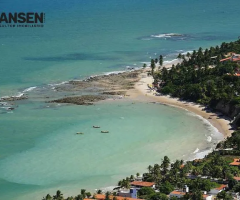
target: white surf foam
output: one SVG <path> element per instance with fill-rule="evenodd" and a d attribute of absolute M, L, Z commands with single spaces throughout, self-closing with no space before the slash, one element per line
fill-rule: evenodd
<path fill-rule="evenodd" d="M 35 86 L 34 87 L 30 87 L 24 90 L 23 89 L 23 93 L 25 93 L 33 90 L 38 87 Z"/>
<path fill-rule="evenodd" d="M 64 81 L 60 83 L 50 84 L 47 85 L 51 86 L 57 86 L 65 84 L 66 84 L 70 81 Z"/>
<path fill-rule="evenodd" d="M 210 143 L 212 141 L 212 137 L 211 136 L 207 136 L 207 141 Z"/>
<path fill-rule="evenodd" d="M 175 33 L 165 33 L 167 34 L 163 34 L 151 35 L 151 37 L 158 38 L 170 38 L 176 36 L 174 37 L 179 36 L 183 36 L 181 34 Z"/>
<path fill-rule="evenodd" d="M 192 153 L 195 154 L 199 152 L 199 149 L 197 147 L 196 150 Z"/>
<path fill-rule="evenodd" d="M 191 112 L 188 112 L 188 115 L 191 115 L 196 117 L 200 119 L 203 123 L 207 125 L 208 126 L 206 126 L 209 131 L 210 131 L 212 137 L 213 135 L 216 139 L 221 140 L 222 140 L 224 136 L 223 135 L 220 131 L 219 133 L 219 130 L 215 127 L 206 119 L 201 116 Z"/>
<path fill-rule="evenodd" d="M 201 151 L 196 153 L 194 157 L 195 158 L 190 159 L 192 160 L 197 159 L 201 159 L 205 157 L 207 155 L 213 151 L 213 149 L 211 148 L 203 151 Z"/>

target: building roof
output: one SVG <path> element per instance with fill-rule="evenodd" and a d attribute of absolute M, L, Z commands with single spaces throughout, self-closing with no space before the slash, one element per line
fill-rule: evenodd
<path fill-rule="evenodd" d="M 203 199 L 207 199 L 207 197 L 211 197 L 211 195 L 203 194 Z"/>
<path fill-rule="evenodd" d="M 184 196 L 186 193 L 185 192 L 177 191 L 173 191 L 169 194 L 172 195 L 170 194 L 175 195 L 180 195 Z"/>
<path fill-rule="evenodd" d="M 233 177 L 235 180 L 240 181 L 240 177 Z"/>
<path fill-rule="evenodd" d="M 96 194 L 94 195 L 95 199 L 105 199 L 106 196 L 103 194 Z"/>
<path fill-rule="evenodd" d="M 228 60 L 232 59 L 230 58 L 232 57 L 227 57 L 229 58 L 221 59 L 220 62 L 222 62 Z"/>
<path fill-rule="evenodd" d="M 228 165 L 236 166 L 239 166 L 240 164 L 240 159 L 234 159 L 234 161 Z"/>
<path fill-rule="evenodd" d="M 220 186 L 220 187 L 214 189 L 218 190 L 222 190 L 228 186 L 223 184 L 221 185 Z"/>
<path fill-rule="evenodd" d="M 95 197 L 95 199 L 99 200 L 103 200 L 104 199 L 105 200 L 106 196 L 103 194 L 97 194 L 93 196 Z M 115 196 L 117 199 L 118 200 L 141 200 L 139 199 L 138 199 L 126 197 Z M 108 197 L 112 200 L 114 197 L 113 195 L 111 195 Z M 86 200 L 88 199 L 83 199 Z"/>
<path fill-rule="evenodd" d="M 151 187 L 156 184 L 153 182 L 148 182 L 138 181 L 134 181 L 130 183 L 132 184 L 130 185 L 145 187 Z"/>

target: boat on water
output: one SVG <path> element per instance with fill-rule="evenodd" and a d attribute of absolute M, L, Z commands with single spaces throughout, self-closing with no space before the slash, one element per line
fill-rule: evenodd
<path fill-rule="evenodd" d="M 93 128 L 100 128 L 100 126 L 93 126 Z"/>
<path fill-rule="evenodd" d="M 101 131 L 101 133 L 109 133 L 109 131 Z"/>
<path fill-rule="evenodd" d="M 85 134 L 82 132 L 78 132 L 75 134 Z"/>

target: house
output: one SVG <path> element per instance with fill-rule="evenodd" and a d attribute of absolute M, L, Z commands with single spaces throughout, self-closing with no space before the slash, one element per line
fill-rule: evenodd
<path fill-rule="evenodd" d="M 155 183 L 154 182 L 150 182 L 138 181 L 134 181 L 130 183 L 131 185 L 132 186 L 138 189 L 142 188 L 143 187 L 150 187 L 154 189 L 155 189 Z"/>
<path fill-rule="evenodd" d="M 234 161 L 228 165 L 235 166 L 240 166 L 240 159 L 234 159 Z"/>
<path fill-rule="evenodd" d="M 233 177 L 238 183 L 240 181 L 240 177 Z"/>
<path fill-rule="evenodd" d="M 223 185 L 221 185 L 217 188 L 211 189 L 209 192 L 209 194 L 214 195 L 216 195 L 220 192 L 224 190 L 229 186 L 227 185 L 221 184 Z"/>
<path fill-rule="evenodd" d="M 204 194 L 203 196 L 203 200 L 212 200 L 213 198 L 213 196 L 211 195 Z"/>
<path fill-rule="evenodd" d="M 169 195 L 170 198 L 174 197 L 181 198 L 187 193 L 182 191 L 178 191 L 174 190 L 176 191 L 172 191 Z"/>
<path fill-rule="evenodd" d="M 132 188 L 129 190 L 121 190 L 116 194 L 119 196 L 123 197 L 127 197 L 137 199 L 137 189 L 136 188 Z"/>
<path fill-rule="evenodd" d="M 239 63 L 240 61 L 240 54 L 232 53 L 232 55 L 231 56 L 220 60 L 220 62 L 230 61 Z"/>
<path fill-rule="evenodd" d="M 110 200 L 114 200 L 113 199 L 115 196 L 117 200 L 139 200 L 141 199 L 133 198 L 126 197 L 116 196 L 110 195 L 109 198 Z M 94 199 L 99 200 L 105 200 L 106 196 L 105 194 L 96 194 L 95 196 L 94 194 Z M 84 200 L 86 200 L 85 198 Z"/>

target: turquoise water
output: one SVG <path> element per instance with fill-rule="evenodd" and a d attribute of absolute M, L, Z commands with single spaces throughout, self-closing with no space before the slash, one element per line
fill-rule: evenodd
<path fill-rule="evenodd" d="M 206 123 L 200 123 L 199 118 L 188 115 L 186 111 L 162 105 L 149 103 L 140 103 L 120 102 L 109 102 L 86 107 L 82 106 L 61 106 L 54 108 L 44 108 L 38 103 L 29 103 L 20 107 L 13 113 L 9 113 L 3 116 L 0 122 L 1 127 L 5 127 L 2 131 L 1 147 L 0 176 L 2 184 L 0 191 L 3 198 L 11 199 L 17 194 L 19 199 L 32 197 L 31 191 L 36 193 L 38 197 L 48 192 L 53 192 L 59 188 L 67 194 L 71 191 L 74 195 L 82 188 L 93 189 L 116 184 L 120 178 L 138 172 L 144 172 L 149 164 L 160 162 L 164 155 L 174 158 L 184 159 L 195 156 L 194 151 L 198 148 L 202 150 L 207 146 L 211 147 L 218 138 L 214 135 L 214 129 Z M 110 130 L 109 134 L 100 133 L 100 129 L 93 129 L 92 125 L 100 125 L 102 130 Z M 206 141 L 209 136 L 214 139 L 210 142 Z M 76 132 L 84 132 L 84 135 L 76 135 Z M 20 198 L 23 194 L 28 196 Z"/>
<path fill-rule="evenodd" d="M 192 152 L 204 151 L 217 140 L 212 134 L 216 132 L 210 125 L 182 110 L 154 104 L 133 104 L 129 102 L 109 102 L 88 107 L 76 106 L 47 106 L 40 97 L 53 92 L 48 84 L 54 84 L 73 79 L 81 79 L 92 75 L 115 71 L 124 70 L 128 67 L 139 67 L 153 57 L 163 54 L 166 61 L 174 59 L 179 52 L 184 52 L 195 49 L 201 46 L 205 48 L 226 41 L 232 41 L 238 38 L 239 13 L 238 9 L 240 4 L 238 0 L 221 1 L 217 0 L 207 1 L 182 0 L 182 2 L 157 0 L 124 0 L 120 1 L 114 0 L 75 0 L 33 1 L 1 0 L 0 5 L 0 11 L 9 12 L 23 11 L 46 12 L 46 22 L 44 28 L 0 28 L 0 96 L 17 95 L 23 92 L 30 95 L 31 99 L 16 103 L 18 108 L 13 111 L 6 111 L 3 105 L 0 109 L 0 199 L 38 199 L 47 193 L 60 189 L 67 194 L 76 194 L 82 187 L 92 189 L 116 184 L 117 180 L 133 173 L 144 171 L 148 165 L 160 161 L 163 156 L 167 154 L 172 158 L 186 158 L 197 156 Z M 91 126 L 96 124 L 110 130 L 110 134 L 101 134 Z M 183 34 L 182 38 L 166 37 L 165 33 L 174 33 Z M 74 135 L 81 130 L 85 135 Z M 38 87 L 30 91 L 25 90 L 31 87 Z M 209 135 L 213 138 L 210 143 Z"/>

